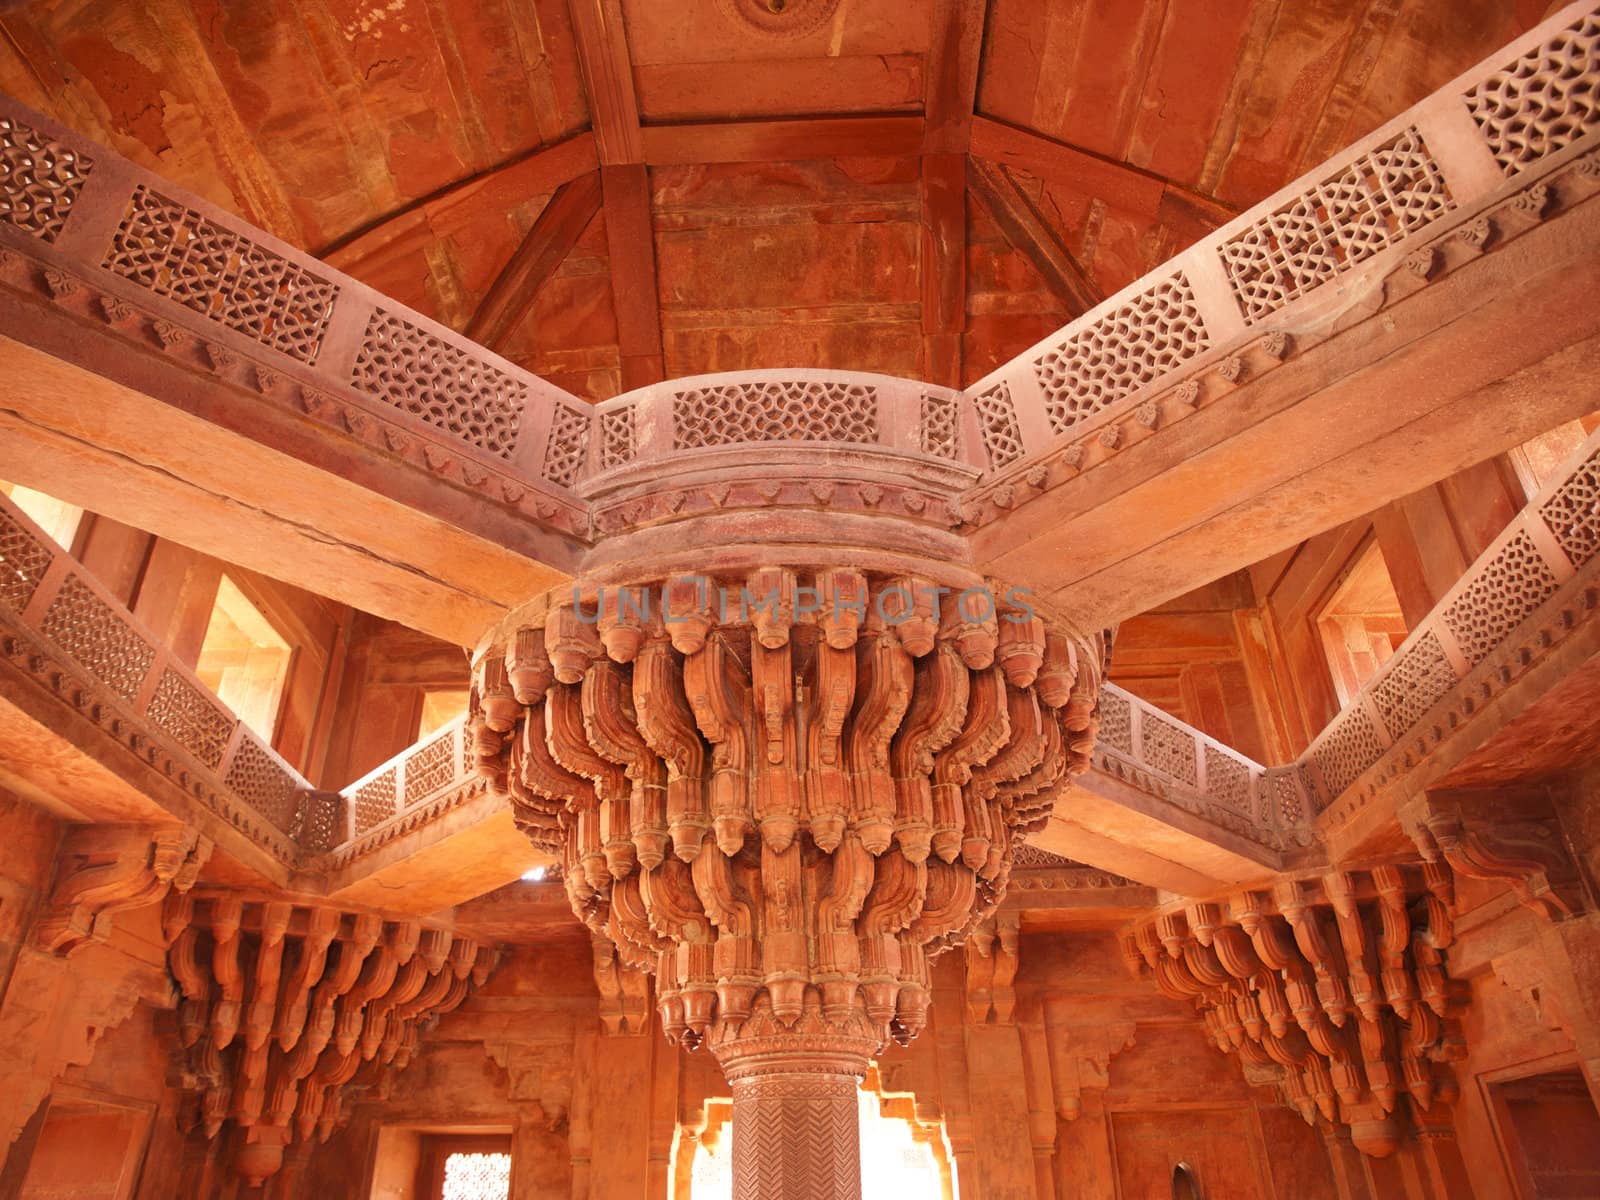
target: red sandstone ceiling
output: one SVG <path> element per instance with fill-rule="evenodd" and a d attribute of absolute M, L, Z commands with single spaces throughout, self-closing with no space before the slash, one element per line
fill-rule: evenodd
<path fill-rule="evenodd" d="M 591 100 L 580 45 L 630 79 L 645 140 L 656 279 L 614 269 L 606 223 L 642 243 L 645 217 L 612 202 L 589 219 L 579 195 L 535 288 L 514 296 L 508 330 L 491 340 L 507 356 L 581 394 L 602 399 L 624 386 L 617 304 L 659 312 L 664 375 L 789 365 L 868 369 L 951 382 L 976 378 L 1226 219 L 1421 97 L 1543 16 L 1542 0 L 893 0 L 0 0 L 0 88 L 451 325 L 465 330 L 559 184 L 594 167 L 591 110 L 616 108 L 615 87 Z M 924 244 L 923 151 L 970 148 L 981 180 L 965 208 L 965 247 Z M 923 296 L 964 295 L 953 319 L 962 361 L 932 360 Z M 980 120 L 941 144 L 922 114 L 964 109 L 973 93 Z M 976 75 L 949 52 L 966 31 Z"/>

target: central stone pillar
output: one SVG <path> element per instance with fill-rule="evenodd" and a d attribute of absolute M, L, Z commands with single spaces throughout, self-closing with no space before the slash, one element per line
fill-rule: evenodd
<path fill-rule="evenodd" d="M 965 471 L 896 445 L 771 447 L 737 464 L 720 448 L 609 471 L 592 481 L 601 535 L 572 583 L 514 609 L 476 648 L 469 725 L 479 771 L 508 799 L 519 829 L 558 860 L 572 909 L 627 967 L 649 974 L 665 1038 L 715 1055 L 732 1088 L 736 1196 L 741 1200 L 854 1200 L 861 1195 L 857 1088 L 873 1056 L 891 1040 L 906 1043 L 926 1027 L 932 960 L 965 942 L 1004 899 L 1016 844 L 1048 821 L 1065 781 L 1089 766 L 1110 637 L 1081 629 L 1026 591 L 981 575 L 952 523 Z"/>
<path fill-rule="evenodd" d="M 741 1026 L 712 1029 L 708 1041 L 733 1091 L 734 1200 L 859 1200 L 861 1193 L 858 1089 L 879 1040 L 864 1012 L 853 1013 L 842 1025 L 828 1021 L 813 1003 L 791 1029 L 774 1020 L 770 1005 L 763 998 Z"/>

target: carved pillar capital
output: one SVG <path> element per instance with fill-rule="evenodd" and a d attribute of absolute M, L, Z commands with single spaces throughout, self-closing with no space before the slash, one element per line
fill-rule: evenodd
<path fill-rule="evenodd" d="M 1312 1125 L 1320 1120 L 1348 1125 L 1355 1146 L 1372 1158 L 1392 1153 L 1404 1127 L 1401 1105 L 1423 1113 L 1452 1086 L 1437 1064 L 1458 1048 L 1459 989 L 1451 987 L 1444 957 L 1453 940 L 1453 883 L 1448 869 L 1436 863 L 1415 861 L 1283 878 L 1269 891 L 1244 890 L 1221 902 L 1166 912 L 1131 929 L 1124 940 L 1125 954 L 1169 998 L 1197 1008 L 1217 1049 L 1238 1057 L 1249 1083 L 1276 1085 L 1286 1103 Z"/>
<path fill-rule="evenodd" d="M 115 913 L 161 901 L 171 888 L 183 893 L 193 885 L 213 846 L 209 839 L 186 827 L 78 826 L 69 832 L 59 853 L 54 887 L 35 925 L 35 940 L 41 949 L 66 957 L 90 942 L 107 940 Z"/>
<path fill-rule="evenodd" d="M 195 1097 L 191 1120 L 211 1140 L 232 1124 L 233 1169 L 252 1185 L 276 1172 L 287 1149 L 315 1137 L 325 1141 L 343 1118 L 343 1091 L 365 1067 L 364 1083 L 381 1085 L 391 1071 L 404 1069 L 417 1051 L 422 1030 L 461 1004 L 486 979 L 498 960 L 494 949 L 409 919 L 389 921 L 373 913 L 348 912 L 322 905 L 257 900 L 233 893 L 200 889 L 169 897 L 163 923 L 169 941 L 168 966 L 183 996 L 179 1016 L 184 1088 Z"/>

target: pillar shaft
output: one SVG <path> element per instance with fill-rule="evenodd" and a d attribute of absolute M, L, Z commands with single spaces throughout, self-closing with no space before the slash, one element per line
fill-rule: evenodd
<path fill-rule="evenodd" d="M 800 1017 L 786 1022 L 775 1015 L 769 997 L 761 995 L 747 1020 L 737 1023 L 718 1021 L 709 1032 L 709 1044 L 731 1087 L 733 1124 L 734 1200 L 859 1200 L 861 1193 L 858 1091 L 872 1055 L 881 1047 L 876 1025 L 859 1000 L 850 1008 L 825 1015 L 815 996 L 808 997 Z"/>
<path fill-rule="evenodd" d="M 859 1075 L 798 1070 L 750 1076 L 733 1081 L 734 1200 L 861 1200 L 861 1186 L 858 1103 Z"/>

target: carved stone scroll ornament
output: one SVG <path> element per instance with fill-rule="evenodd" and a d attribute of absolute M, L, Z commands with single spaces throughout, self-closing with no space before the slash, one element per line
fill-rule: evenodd
<path fill-rule="evenodd" d="M 1576 863 L 1565 848 L 1554 813 L 1529 811 L 1530 806 L 1519 804 L 1504 812 L 1493 804 L 1453 803 L 1428 796 L 1412 805 L 1404 819 L 1419 850 L 1431 861 L 1443 860 L 1458 876 L 1507 885 L 1522 905 L 1547 920 L 1557 921 L 1574 916 L 1585 908 L 1583 888 Z"/>
<path fill-rule="evenodd" d="M 1455 1082 L 1444 1064 L 1460 1052 L 1455 1001 L 1443 958 L 1453 939 L 1453 881 L 1446 866 L 1426 862 L 1327 872 L 1323 876 L 1283 880 L 1268 892 L 1249 889 L 1224 902 L 1197 904 L 1141 924 L 1123 934 L 1123 954 L 1136 974 L 1150 977 L 1165 995 L 1194 1004 L 1219 1050 L 1238 1056 L 1251 1082 L 1271 1082 L 1309 1124 L 1321 1119 L 1349 1126 L 1354 1144 L 1370 1156 L 1386 1156 L 1397 1147 L 1400 1127 L 1392 1117 L 1403 1098 L 1419 1113 L 1454 1093 Z"/>
<path fill-rule="evenodd" d="M 408 1066 L 424 1028 L 462 1003 L 486 979 L 496 963 L 497 951 L 443 930 L 320 906 L 246 899 L 233 893 L 172 893 L 163 915 L 169 968 L 180 989 L 179 1040 L 186 1053 L 187 1125 L 214 1139 L 230 1121 L 240 1130 L 233 1167 L 253 1187 L 280 1169 L 286 1146 L 315 1137 L 325 1141 L 342 1118 L 341 1090 L 362 1072 L 371 1078 Z"/>
<path fill-rule="evenodd" d="M 655 581 L 647 585 L 559 594 L 515 614 L 477 657 L 470 723 L 481 770 L 511 796 L 518 822 L 535 844 L 559 857 L 573 911 L 615 945 L 621 962 L 654 974 L 658 1014 L 669 1041 L 710 1045 L 734 1086 L 735 1114 L 736 1136 L 736 1178 L 789 1136 L 821 1139 L 794 1143 L 823 1190 L 736 1183 L 740 1196 L 857 1196 L 860 1180 L 828 1147 L 837 1124 L 855 1155 L 854 1086 L 886 1040 L 908 1041 L 923 1028 L 930 999 L 928 962 L 982 926 L 1005 893 L 1016 843 L 1047 820 L 1062 782 L 1087 767 L 1095 736 L 1106 643 L 1057 631 L 992 588 L 999 605 L 951 597 L 979 581 L 875 576 L 850 568 L 762 569 L 737 579 Z"/>
<path fill-rule="evenodd" d="M 106 941 L 114 913 L 159 902 L 173 889 L 183 893 L 193 885 L 213 846 L 210 840 L 185 827 L 157 828 L 117 826 L 78 826 L 69 832 L 59 853 L 54 885 L 48 902 L 35 924 L 35 939 L 40 948 L 65 957 L 93 941 Z"/>

